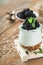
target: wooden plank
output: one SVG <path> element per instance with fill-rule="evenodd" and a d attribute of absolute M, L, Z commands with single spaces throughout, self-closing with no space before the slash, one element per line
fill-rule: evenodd
<path fill-rule="evenodd" d="M 18 24 L 19 26 L 21 22 L 17 21 L 19 22 L 15 22 L 11 28 L 10 28 L 4 32 L 2 33 L 4 34 L 0 34 L 0 43 L 3 39 L 4 40 L 11 38 L 14 34 L 17 34 L 18 30 L 17 26 L 18 28 Z"/>
<path fill-rule="evenodd" d="M 13 25 L 14 25 L 14 22 L 16 21 L 12 22 L 9 20 L 7 20 L 8 16 L 9 15 L 5 15 L 4 17 L 0 19 L 0 33 L 1 33 L 6 30 Z"/>

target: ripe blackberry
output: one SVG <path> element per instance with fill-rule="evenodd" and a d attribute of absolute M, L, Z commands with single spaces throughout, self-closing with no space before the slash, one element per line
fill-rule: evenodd
<path fill-rule="evenodd" d="M 29 7 L 28 9 L 27 7 L 26 11 L 30 11 Z"/>
<path fill-rule="evenodd" d="M 23 15 L 26 11 L 26 9 L 25 9 L 22 11 Z"/>
<path fill-rule="evenodd" d="M 27 25 L 26 22 L 24 22 L 22 27 L 23 29 L 27 29 Z"/>
<path fill-rule="evenodd" d="M 35 24 L 36 27 L 39 27 L 40 25 L 38 21 L 36 21 Z"/>
<path fill-rule="evenodd" d="M 34 13 L 32 12 L 34 11 L 30 10 L 31 13 Z"/>
<path fill-rule="evenodd" d="M 28 18 L 26 18 L 25 22 L 23 24 L 22 28 L 28 30 L 33 30 L 40 26 L 40 25 L 36 19 L 35 21 L 35 27 L 32 26 L 32 24 L 34 21 L 34 19 L 32 23 L 29 23 Z"/>
<path fill-rule="evenodd" d="M 25 14 L 25 16 L 26 18 L 31 16 L 31 15 L 30 11 L 26 11 Z"/>
<path fill-rule="evenodd" d="M 30 9 L 28 8 L 26 9 L 25 9 L 21 12 L 24 13 L 27 11 L 30 11 Z"/>
<path fill-rule="evenodd" d="M 36 16 L 33 12 L 32 17 L 36 18 Z"/>
<path fill-rule="evenodd" d="M 23 19 L 23 15 L 22 12 L 20 12 L 16 15 L 20 18 Z"/>
<path fill-rule="evenodd" d="M 32 26 L 29 24 L 27 24 L 27 30 L 31 30 Z"/>

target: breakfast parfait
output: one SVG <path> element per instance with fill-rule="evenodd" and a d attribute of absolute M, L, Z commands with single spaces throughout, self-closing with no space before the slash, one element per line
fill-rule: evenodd
<path fill-rule="evenodd" d="M 24 9 L 22 13 L 24 14 L 22 16 L 21 16 L 17 14 L 18 16 L 19 17 L 23 19 L 25 19 L 23 23 L 19 26 L 20 31 L 19 34 L 19 41 L 20 45 L 26 49 L 31 50 L 31 51 L 34 50 L 39 49 L 41 44 L 42 39 L 41 34 L 41 26 L 39 22 L 37 20 L 36 16 L 31 9 L 30 13 L 28 8 L 27 10 L 26 8 L 27 11 L 24 15 L 25 10 Z M 20 13 L 20 12 L 19 11 L 19 13 Z M 24 16 L 24 17 L 23 18 L 23 16 Z"/>

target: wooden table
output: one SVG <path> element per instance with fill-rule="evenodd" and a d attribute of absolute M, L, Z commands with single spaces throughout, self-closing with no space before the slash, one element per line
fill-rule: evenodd
<path fill-rule="evenodd" d="M 7 19 L 8 15 L 6 14 L 6 12 L 11 12 L 13 10 L 23 9 L 25 5 L 26 7 L 31 7 L 31 9 L 35 10 L 34 6 L 31 6 L 34 5 L 37 2 L 37 0 L 32 1 L 32 0 L 23 0 L 21 1 L 21 0 L 14 0 L 13 1 L 12 0 L 10 2 L 4 5 L 0 6 L 0 65 L 43 65 L 43 58 L 33 59 L 33 60 L 29 60 L 27 62 L 22 62 L 19 56 L 19 55 L 16 50 L 14 46 L 14 44 L 13 41 L 15 38 L 16 35 L 18 35 L 19 31 L 18 27 L 21 23 L 19 20 L 16 19 L 14 22 L 10 21 Z M 13 2 L 15 2 L 13 3 Z M 32 3 L 32 4 L 31 3 Z M 30 5 L 31 4 L 31 5 Z"/>

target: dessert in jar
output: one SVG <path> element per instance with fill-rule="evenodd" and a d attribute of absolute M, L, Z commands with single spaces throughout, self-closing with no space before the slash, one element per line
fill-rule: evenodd
<path fill-rule="evenodd" d="M 39 22 L 38 22 L 36 18 L 32 17 L 27 17 L 25 21 L 19 26 L 19 31 L 20 29 L 19 34 L 19 41 L 20 45 L 26 49 L 31 50 L 31 51 L 34 50 L 39 49 L 41 44 L 42 39 L 41 34 L 41 26 Z"/>

